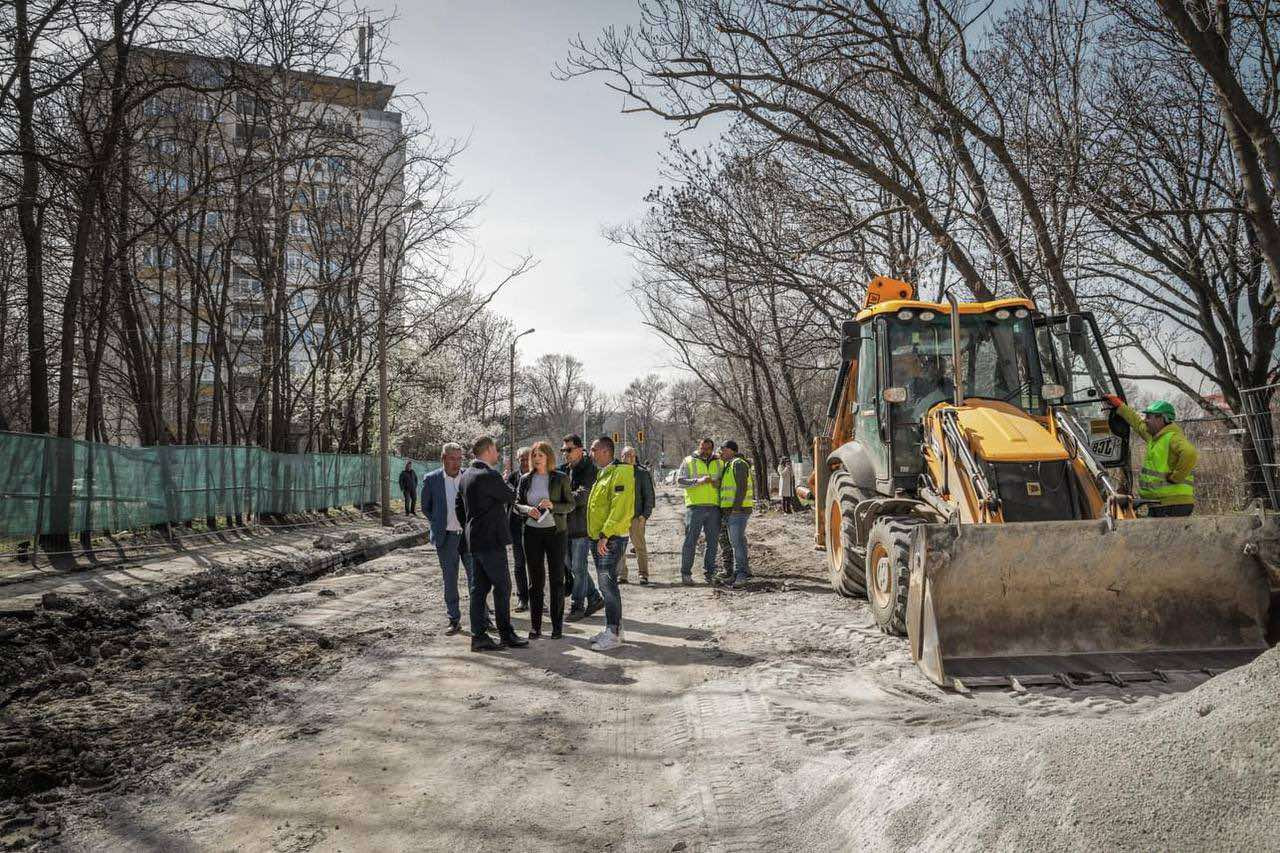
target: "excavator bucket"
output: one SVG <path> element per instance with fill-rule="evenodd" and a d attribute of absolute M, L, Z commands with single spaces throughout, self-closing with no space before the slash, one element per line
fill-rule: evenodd
<path fill-rule="evenodd" d="M 968 525 L 929 524 L 917 527 L 912 544 L 907 630 L 913 658 L 935 684 L 958 688 L 1037 684 L 1166 680 L 1171 673 L 1191 671 L 1213 674 L 1248 662 L 1267 649 L 1268 617 L 1280 520 L 1252 515 L 1100 521 L 1063 521 Z"/>

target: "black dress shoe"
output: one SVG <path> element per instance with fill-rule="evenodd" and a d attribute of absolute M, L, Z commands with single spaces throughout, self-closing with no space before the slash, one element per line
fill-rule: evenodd
<path fill-rule="evenodd" d="M 446 631 L 446 635 L 452 636 L 457 634 L 461 631 L 461 626 L 459 620 L 450 620 L 448 629 Z"/>
<path fill-rule="evenodd" d="M 502 637 L 501 641 L 503 646 L 511 648 L 520 648 L 529 646 L 529 641 L 513 633 Z"/>
<path fill-rule="evenodd" d="M 472 637 L 471 644 L 471 651 L 476 652 L 497 650 L 502 647 L 493 638 L 486 634 Z"/>
<path fill-rule="evenodd" d="M 531 630 L 528 635 L 528 640 L 540 639 L 542 638 L 542 634 L 540 630 Z"/>
<path fill-rule="evenodd" d="M 624 585 L 628 584 L 628 579 L 626 578 L 618 578 L 617 581 L 619 585 Z"/>
<path fill-rule="evenodd" d="M 551 639 L 563 639 L 563 632 L 561 628 L 554 628 L 550 636 Z"/>

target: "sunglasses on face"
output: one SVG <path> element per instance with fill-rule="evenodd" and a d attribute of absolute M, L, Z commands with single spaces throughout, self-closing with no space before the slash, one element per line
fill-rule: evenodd
<path fill-rule="evenodd" d="M 565 454 L 569 454 L 576 448 L 572 447 L 561 447 L 561 453 Z"/>

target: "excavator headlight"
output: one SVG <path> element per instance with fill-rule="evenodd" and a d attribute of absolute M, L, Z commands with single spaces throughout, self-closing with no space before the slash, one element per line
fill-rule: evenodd
<path fill-rule="evenodd" d="M 908 310 L 902 310 L 897 313 L 897 317 L 899 320 L 906 321 L 912 320 L 915 316 L 913 312 Z"/>
<path fill-rule="evenodd" d="M 931 311 L 924 311 L 919 314 L 919 320 L 926 322 L 932 321 L 936 315 Z"/>
<path fill-rule="evenodd" d="M 1014 312 L 1014 316 L 1019 319 L 1023 319 L 1028 318 L 1029 314 L 1028 310 L 1024 308 L 1020 308 Z"/>
<path fill-rule="evenodd" d="M 999 320 L 1007 320 L 1010 316 L 1010 312 L 1006 309 L 1000 309 L 994 312 L 994 317 Z"/>
<path fill-rule="evenodd" d="M 1059 384 L 1043 384 L 1041 390 L 1041 395 L 1043 399 L 1050 400 L 1059 400 L 1065 396 L 1065 388 Z"/>

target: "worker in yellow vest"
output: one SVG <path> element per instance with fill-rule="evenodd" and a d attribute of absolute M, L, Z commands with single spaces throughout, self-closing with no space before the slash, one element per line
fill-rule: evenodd
<path fill-rule="evenodd" d="M 714 581 L 716 551 L 721 519 L 719 493 L 723 462 L 714 455 L 714 442 L 709 438 L 702 438 L 697 452 L 686 457 L 682 463 L 677 482 L 685 490 L 685 531 L 681 563 L 681 580 L 684 585 L 692 585 L 692 569 L 697 542 L 700 535 L 705 536 L 704 575 L 708 585 Z"/>
<path fill-rule="evenodd" d="M 1107 395 L 1106 400 L 1148 445 L 1139 480 L 1139 498 L 1159 502 L 1148 509 L 1150 517 L 1190 516 L 1194 508 L 1194 476 L 1192 472 L 1197 460 L 1198 452 L 1175 422 L 1176 414 L 1173 405 L 1166 401 L 1159 400 L 1146 407 L 1141 414 L 1114 395 Z"/>
<path fill-rule="evenodd" d="M 719 487 L 719 499 L 721 515 L 720 542 L 726 585 L 737 586 L 746 582 L 750 577 L 746 531 L 754 503 L 754 483 L 752 467 L 748 460 L 739 455 L 737 441 L 727 440 L 720 446 L 720 459 L 724 466 Z"/>

